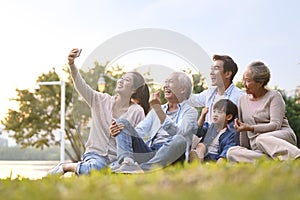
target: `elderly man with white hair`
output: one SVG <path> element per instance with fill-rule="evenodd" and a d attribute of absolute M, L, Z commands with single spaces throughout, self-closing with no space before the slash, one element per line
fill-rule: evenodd
<path fill-rule="evenodd" d="M 140 173 L 154 169 L 164 167 L 173 163 L 184 154 L 191 144 L 193 134 L 195 134 L 197 130 L 197 118 L 198 114 L 196 109 L 187 104 L 186 101 L 190 96 L 192 91 L 192 82 L 189 76 L 183 72 L 173 72 L 166 80 L 163 87 L 164 97 L 167 101 L 167 103 L 161 106 L 160 96 L 160 92 L 153 93 L 149 100 L 152 109 L 148 114 L 145 119 L 138 124 L 134 129 L 126 119 L 120 119 L 112 123 L 110 130 L 112 136 L 116 137 L 117 145 L 117 151 L 118 161 L 111 166 L 113 171 L 121 173 Z"/>

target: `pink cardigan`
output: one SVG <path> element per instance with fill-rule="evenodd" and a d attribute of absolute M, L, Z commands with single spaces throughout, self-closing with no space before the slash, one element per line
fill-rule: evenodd
<path fill-rule="evenodd" d="M 102 156 L 108 156 L 111 162 L 116 159 L 116 143 L 115 138 L 110 136 L 109 127 L 113 119 L 112 114 L 112 107 L 115 101 L 115 96 L 110 96 L 109 94 L 98 92 L 92 89 L 83 79 L 75 65 L 70 65 L 71 74 L 75 87 L 78 92 L 83 98 L 91 109 L 91 127 L 88 139 L 86 143 L 86 152 L 95 152 Z M 132 104 L 128 109 L 128 110 L 122 117 L 126 119 L 135 127 L 138 123 L 144 119 L 144 112 L 141 106 L 136 104 Z"/>
<path fill-rule="evenodd" d="M 244 94 L 240 97 L 238 102 L 239 120 L 250 125 L 254 126 L 254 132 L 249 131 L 240 133 L 240 145 L 244 147 L 250 148 L 255 151 L 256 147 L 256 137 L 260 134 L 271 132 L 277 130 L 283 130 L 283 129 L 287 130 L 291 133 L 292 137 L 296 137 L 293 131 L 290 127 L 287 119 L 285 115 L 286 110 L 285 109 L 285 103 L 281 95 L 278 91 L 274 90 L 270 90 L 263 96 L 262 103 L 257 109 L 251 118 L 247 118 L 242 114 L 251 112 L 249 105 L 248 105 L 250 100 L 248 95 Z"/>

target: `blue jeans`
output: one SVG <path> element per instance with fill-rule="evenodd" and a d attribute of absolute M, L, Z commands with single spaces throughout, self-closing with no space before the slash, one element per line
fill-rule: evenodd
<path fill-rule="evenodd" d="M 118 162 L 121 162 L 125 157 L 129 157 L 141 164 L 142 169 L 146 171 L 151 169 L 155 166 L 165 167 L 168 165 L 173 163 L 185 153 L 187 145 L 186 139 L 181 135 L 176 135 L 171 138 L 168 142 L 153 145 L 150 147 L 139 137 L 137 132 L 127 120 L 123 119 L 120 119 L 116 122 L 124 124 L 124 129 L 116 136 L 117 148 Z"/>
<path fill-rule="evenodd" d="M 109 165 L 109 161 L 108 157 L 102 156 L 94 152 L 88 152 L 84 154 L 81 162 L 77 165 L 75 174 L 76 173 L 77 175 L 84 174 L 90 174 L 91 170 L 100 170 L 104 168 Z"/>
<path fill-rule="evenodd" d="M 131 158 L 137 162 L 140 163 L 147 161 L 152 158 L 155 154 L 155 152 L 164 144 L 160 143 L 161 144 L 155 144 L 150 147 L 144 142 L 142 138 L 140 138 L 138 134 L 134 128 L 127 120 L 123 119 L 119 119 L 118 118 L 117 123 L 121 123 L 125 125 L 122 131 L 116 136 L 117 150 L 118 163 L 120 164 L 123 160 L 126 157 Z"/>
<path fill-rule="evenodd" d="M 164 144 L 156 153 L 151 159 L 146 162 L 143 163 L 139 166 L 145 171 L 147 171 L 165 167 L 173 163 L 185 153 L 187 145 L 187 143 L 185 139 L 182 135 L 174 135 L 171 140 L 165 143 Z"/>

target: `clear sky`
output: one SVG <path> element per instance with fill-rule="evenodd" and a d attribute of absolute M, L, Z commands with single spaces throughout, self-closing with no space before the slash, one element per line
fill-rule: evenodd
<path fill-rule="evenodd" d="M 262 60 L 270 67 L 272 75 L 270 86 L 277 86 L 282 89 L 293 90 L 296 85 L 300 85 L 300 11 L 300 1 L 294 0 L 281 1 L 277 0 L 251 0 L 247 1 L 233 0 L 155 0 L 151 1 L 143 0 L 129 1 L 105 0 L 54 0 L 50 1 L 30 0 L 0 0 L 0 63 L 1 67 L 0 90 L 0 118 L 2 118 L 11 104 L 8 99 L 16 97 L 15 89 L 34 88 L 37 76 L 47 72 L 54 67 L 59 71 L 67 61 L 66 58 L 70 48 L 79 47 L 83 49 L 80 63 L 101 43 L 114 36 L 127 31 L 143 28 L 156 28 L 172 30 L 188 37 L 201 46 L 209 56 L 213 54 L 227 54 L 233 57 L 239 66 L 239 71 L 234 81 L 239 81 L 246 65 L 255 60 Z M 144 64 L 142 59 L 138 62 Z"/>

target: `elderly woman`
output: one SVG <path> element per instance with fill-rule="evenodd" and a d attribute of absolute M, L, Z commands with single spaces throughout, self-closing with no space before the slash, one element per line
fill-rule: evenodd
<path fill-rule="evenodd" d="M 285 103 L 281 95 L 278 91 L 267 89 L 266 86 L 270 79 L 270 72 L 268 67 L 262 62 L 257 61 L 250 64 L 245 71 L 243 75 L 243 84 L 246 90 L 246 94 L 242 95 L 239 99 L 238 103 L 239 115 L 239 119 L 235 119 L 235 127 L 238 132 L 240 132 L 240 146 L 231 147 L 226 154 L 229 161 L 238 162 L 252 162 L 261 157 L 269 157 L 274 159 L 278 158 L 280 160 L 295 159 L 300 156 L 300 151 L 297 147 L 296 135 L 291 128 L 285 115 Z"/>

